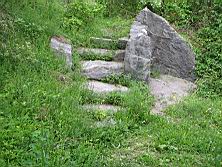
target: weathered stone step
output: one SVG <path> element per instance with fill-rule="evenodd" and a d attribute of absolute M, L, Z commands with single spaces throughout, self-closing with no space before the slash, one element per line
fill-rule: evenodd
<path fill-rule="evenodd" d="M 102 111 L 110 113 L 115 113 L 121 109 L 121 107 L 117 106 L 115 106 L 107 104 L 86 104 L 88 105 L 83 105 L 83 109 L 87 110 L 88 111 Z"/>
<path fill-rule="evenodd" d="M 72 60 L 72 45 L 70 40 L 65 38 L 62 36 L 54 36 L 52 38 L 51 37 L 50 46 L 53 52 L 60 57 L 61 57 L 65 58 L 66 62 L 66 65 L 70 68 L 72 68 L 73 65 Z"/>
<path fill-rule="evenodd" d="M 101 120 L 95 122 L 94 127 L 100 128 L 105 127 L 115 126 L 116 122 L 113 117 L 113 113 L 114 114 L 120 110 L 121 110 L 121 107 L 117 106 L 110 105 L 106 104 L 86 104 L 88 105 L 83 105 L 82 108 L 88 112 L 99 112 L 99 116 Z"/>
<path fill-rule="evenodd" d="M 117 40 L 110 39 L 106 38 L 103 38 L 91 37 L 90 40 L 91 43 L 101 48 L 114 48 L 125 49 L 128 41 L 128 38 L 126 37 L 121 38 Z"/>
<path fill-rule="evenodd" d="M 109 119 L 105 119 L 101 121 L 96 122 L 95 126 L 98 128 L 108 127 L 112 127 L 116 125 L 117 122 L 112 118 L 107 118 Z"/>
<path fill-rule="evenodd" d="M 156 102 L 155 101 L 155 105 L 151 112 L 153 114 L 162 115 L 165 113 L 161 112 L 169 106 L 177 103 L 183 99 L 184 97 L 188 96 L 190 92 L 194 90 L 196 87 L 197 86 L 193 83 L 184 79 L 182 79 L 174 77 L 167 75 L 162 75 L 157 79 L 151 78 L 150 81 L 150 87 L 151 93 L 154 97 Z"/>
<path fill-rule="evenodd" d="M 90 60 L 95 56 L 100 59 L 106 60 L 110 60 L 108 59 L 115 61 L 123 61 L 125 56 L 125 50 L 113 50 L 103 49 L 87 48 L 78 48 L 77 51 L 77 53 L 81 56 L 85 58 L 83 59 Z"/>
<path fill-rule="evenodd" d="M 104 94 L 114 92 L 127 92 L 128 90 L 128 88 L 124 86 L 118 85 L 114 85 L 110 84 L 97 81 L 88 81 L 85 85 L 85 87 L 89 90 L 94 91 L 92 92 Z"/>
<path fill-rule="evenodd" d="M 100 61 L 83 61 L 81 62 L 82 68 L 82 74 L 86 76 L 86 77 L 90 79 L 101 80 L 103 78 L 114 75 L 120 75 L 124 73 L 124 64 L 120 62 L 112 62 L 102 61 L 98 60 Z"/>

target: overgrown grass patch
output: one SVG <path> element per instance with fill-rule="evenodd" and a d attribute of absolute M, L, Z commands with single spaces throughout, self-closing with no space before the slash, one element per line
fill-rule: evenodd
<path fill-rule="evenodd" d="M 113 60 L 113 56 L 115 53 L 115 52 L 114 50 L 111 54 L 111 52 L 107 54 L 103 55 L 103 54 L 87 53 L 85 53 L 81 55 L 79 55 L 80 59 L 83 60 L 88 60 L 93 61 L 98 60 L 107 61 L 111 61 Z"/>
<path fill-rule="evenodd" d="M 103 82 L 111 84 L 115 84 L 125 86 L 131 88 L 129 87 L 133 87 L 132 86 L 135 81 L 133 81 L 130 75 L 127 75 L 124 74 L 120 75 L 113 75 L 106 77 L 102 79 Z"/>
<path fill-rule="evenodd" d="M 187 99 L 174 107 L 168 109 L 167 112 L 170 116 L 176 119 L 180 119 L 181 120 L 175 123 L 170 122 L 166 119 L 155 116 L 149 116 L 148 124 L 141 127 L 135 132 L 131 133 L 134 136 L 127 137 L 123 143 L 128 143 L 114 150 L 113 154 L 111 157 L 112 163 L 116 165 L 124 163 L 125 166 L 145 166 L 149 165 L 154 166 L 178 166 L 176 165 L 184 166 L 220 166 L 222 160 L 221 157 L 221 140 L 221 133 L 222 125 L 218 122 L 221 122 L 221 101 L 215 101 L 205 100 L 194 96 Z M 205 111 L 209 114 L 206 115 Z"/>

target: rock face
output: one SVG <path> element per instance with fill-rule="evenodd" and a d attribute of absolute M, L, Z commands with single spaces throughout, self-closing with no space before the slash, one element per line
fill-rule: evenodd
<path fill-rule="evenodd" d="M 67 66 L 70 68 L 71 68 L 73 64 L 72 61 L 72 47 L 71 42 L 63 37 L 59 36 L 55 36 L 51 38 L 51 41 L 50 46 L 53 51 L 58 55 L 60 56 L 64 56 L 64 57 L 66 61 Z"/>
<path fill-rule="evenodd" d="M 150 77 L 151 50 L 150 45 L 151 47 L 151 41 L 149 36 L 147 36 L 147 33 L 145 29 L 142 29 L 142 27 L 138 27 L 138 33 L 134 33 L 134 31 L 131 35 L 130 42 L 129 42 L 127 47 L 126 50 L 124 63 L 125 67 L 125 72 L 132 75 L 132 77 L 136 78 L 136 79 L 148 81 Z"/>
<path fill-rule="evenodd" d="M 115 52 L 115 56 L 113 57 L 113 61 L 119 62 L 123 62 L 125 57 L 125 50 L 118 50 Z"/>
<path fill-rule="evenodd" d="M 137 17 L 135 21 L 132 26 L 130 33 L 130 39 L 127 46 L 126 53 L 125 61 L 126 71 L 134 76 L 139 79 L 148 79 L 144 76 L 147 76 L 151 70 L 159 72 L 162 74 L 166 74 L 185 79 L 191 81 L 195 80 L 194 72 L 195 64 L 195 56 L 191 48 L 173 28 L 169 24 L 165 19 L 151 12 L 149 9 L 145 8 Z M 151 62 L 147 63 L 149 59 Z M 149 67 L 151 64 L 151 68 Z"/>

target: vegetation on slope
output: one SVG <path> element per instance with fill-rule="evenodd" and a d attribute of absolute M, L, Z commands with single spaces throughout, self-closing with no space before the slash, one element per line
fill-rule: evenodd
<path fill-rule="evenodd" d="M 30 1 L 24 0 L 18 2 L 14 0 L 9 1 L 3 0 L 0 4 L 0 117 L 0 166 L 110 166 L 220 166 L 222 162 L 222 132 L 221 73 L 221 47 L 221 10 L 220 4 L 215 2 L 209 8 L 203 4 L 203 8 L 196 9 L 197 4 L 168 2 L 162 7 L 152 4 L 155 11 L 166 17 L 181 32 L 192 42 L 197 52 L 197 74 L 199 82 L 199 91 L 179 104 L 166 110 L 169 119 L 149 115 L 153 100 L 146 85 L 133 81 L 128 78 L 106 78 L 107 82 L 120 83 L 131 87 L 132 91 L 127 95 L 112 94 L 105 99 L 84 90 L 82 87 L 83 79 L 76 68 L 74 72 L 64 68 L 64 62 L 54 57 L 50 50 L 48 45 L 50 37 L 55 34 L 63 35 L 72 39 L 74 46 L 83 46 L 90 45 L 89 36 L 105 36 L 107 31 L 115 38 L 127 35 L 132 19 L 138 9 L 142 8 L 145 2 L 141 1 L 137 8 L 129 6 L 117 8 L 115 1 L 104 1 L 109 3 L 105 4 L 101 1 L 100 5 L 93 4 L 77 3 L 80 7 L 85 5 L 87 11 L 95 11 L 94 16 L 88 13 L 78 16 L 65 9 L 74 7 L 61 1 L 51 0 Z M 127 108 L 127 112 L 122 112 L 114 114 L 117 124 L 113 127 L 95 128 L 93 123 L 108 116 L 103 113 L 87 113 L 82 110 L 80 105 L 92 101 L 99 103 L 108 102 L 114 104 L 118 104 Z M 75 64 L 78 64 L 79 57 L 74 53 Z M 93 18 L 91 22 L 85 26 L 89 16 Z M 113 11 L 113 18 L 108 18 L 104 16 L 110 16 L 110 11 Z M 66 80 L 60 80 L 61 75 Z"/>

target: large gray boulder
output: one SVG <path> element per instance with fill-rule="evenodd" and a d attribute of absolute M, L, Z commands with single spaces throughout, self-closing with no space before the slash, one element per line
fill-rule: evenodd
<path fill-rule="evenodd" d="M 151 71 L 158 72 L 162 74 L 166 74 L 185 79 L 193 82 L 195 78 L 194 74 L 195 62 L 195 56 L 191 48 L 187 42 L 173 29 L 165 19 L 150 11 L 150 10 L 146 8 L 140 12 L 133 24 L 130 33 L 130 39 L 127 46 L 126 53 L 125 61 L 126 71 L 134 76 L 139 79 L 144 79 L 140 76 L 146 76 Z M 149 65 L 147 59 L 151 61 Z M 138 38 L 142 34 L 142 38 Z M 149 67 L 151 63 L 151 68 Z"/>
<path fill-rule="evenodd" d="M 60 56 L 64 58 L 66 62 L 66 65 L 70 68 L 71 68 L 73 64 L 72 61 L 72 48 L 71 41 L 61 36 L 54 36 L 51 38 L 50 45 L 51 49 L 56 53 L 56 55 Z"/>

